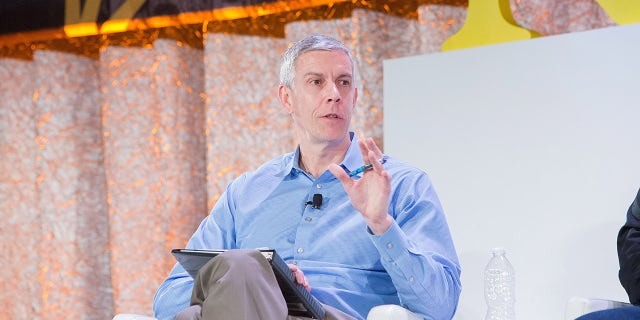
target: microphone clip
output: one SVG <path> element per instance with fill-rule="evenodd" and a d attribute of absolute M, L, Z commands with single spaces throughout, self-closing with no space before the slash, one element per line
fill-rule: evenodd
<path fill-rule="evenodd" d="M 313 199 L 312 201 L 308 201 L 304 203 L 306 207 L 306 205 L 312 205 L 312 208 L 316 209 L 320 209 L 323 201 L 323 197 L 322 194 L 315 194 L 313 195 Z"/>

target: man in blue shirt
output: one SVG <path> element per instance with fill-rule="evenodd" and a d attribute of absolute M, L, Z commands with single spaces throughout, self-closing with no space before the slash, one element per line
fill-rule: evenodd
<path fill-rule="evenodd" d="M 383 154 L 372 138 L 359 140 L 349 129 L 358 94 L 355 84 L 355 69 L 352 54 L 341 42 L 327 36 L 313 35 L 295 43 L 284 55 L 280 71 L 279 101 L 292 119 L 299 144 L 294 152 L 282 155 L 235 179 L 228 187 L 188 242 L 187 249 L 249 249 L 266 247 L 276 250 L 296 276 L 325 307 L 329 319 L 365 319 L 371 307 L 384 304 L 399 304 L 426 319 L 451 319 L 456 309 L 461 288 L 459 263 L 443 210 L 429 177 L 422 171 Z M 272 306 L 284 304 L 283 298 L 259 293 L 262 288 L 249 287 L 261 280 L 246 281 L 234 290 L 213 292 L 226 283 L 237 268 L 232 265 L 209 267 L 215 258 L 204 267 L 224 269 L 219 279 L 202 279 L 202 268 L 194 290 L 194 279 L 177 263 L 154 297 L 154 310 L 158 320 L 171 319 L 181 311 L 180 318 L 231 319 L 222 309 L 236 303 L 233 309 L 241 309 L 247 319 L 286 319 L 286 304 L 281 308 L 285 313 L 269 317 Z M 248 277 L 266 278 L 267 288 L 273 276 L 258 268 L 254 271 L 244 271 Z M 364 164 L 371 164 L 366 170 L 356 173 Z"/>

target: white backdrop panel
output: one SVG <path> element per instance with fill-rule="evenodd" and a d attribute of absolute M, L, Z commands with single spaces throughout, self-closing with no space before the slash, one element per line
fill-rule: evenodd
<path fill-rule="evenodd" d="M 626 211 L 640 185 L 640 25 L 636 24 L 448 52 L 384 61 L 384 151 L 421 168 L 430 174 L 444 206 L 462 266 L 463 293 L 455 319 L 483 320 L 486 309 L 483 294 L 482 271 L 489 259 L 491 247 L 504 246 L 516 272 L 516 311 L 518 319 L 562 319 L 567 301 L 572 295 L 629 301 L 617 278 L 616 235 L 625 218 Z"/>

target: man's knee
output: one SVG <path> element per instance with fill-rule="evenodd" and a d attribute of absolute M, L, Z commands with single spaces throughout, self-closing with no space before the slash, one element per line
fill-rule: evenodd
<path fill-rule="evenodd" d="M 266 258 L 258 250 L 252 249 L 238 249 L 227 251 L 217 256 L 214 260 L 219 260 L 214 262 L 210 261 L 211 262 L 223 265 L 227 269 L 237 271 L 247 270 L 250 272 L 256 268 L 263 268 L 267 266 Z"/>
<path fill-rule="evenodd" d="M 241 278 L 249 278 L 253 276 L 257 276 L 266 272 L 270 272 L 270 266 L 262 253 L 254 249 L 236 249 L 224 252 L 207 262 L 200 270 L 196 281 L 211 282 L 216 282 L 224 276 L 227 280 L 231 274 L 241 276 Z"/>
<path fill-rule="evenodd" d="M 177 314 L 174 318 L 174 320 L 199 320 L 201 317 L 201 306 L 199 305 L 193 305 L 189 307 L 184 309 Z"/>

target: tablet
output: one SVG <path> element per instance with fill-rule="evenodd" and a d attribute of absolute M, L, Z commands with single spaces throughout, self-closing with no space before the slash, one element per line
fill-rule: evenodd
<path fill-rule="evenodd" d="M 272 249 L 255 249 L 261 252 L 271 265 L 282 293 L 287 303 L 288 311 L 289 315 L 296 316 L 302 316 L 317 319 L 324 319 L 325 312 L 324 308 L 319 301 L 308 292 L 305 287 L 296 282 L 295 276 L 281 257 Z M 172 254 L 187 272 L 195 279 L 199 269 L 211 259 L 223 252 L 228 251 L 223 249 L 215 250 L 179 249 L 173 249 Z"/>

